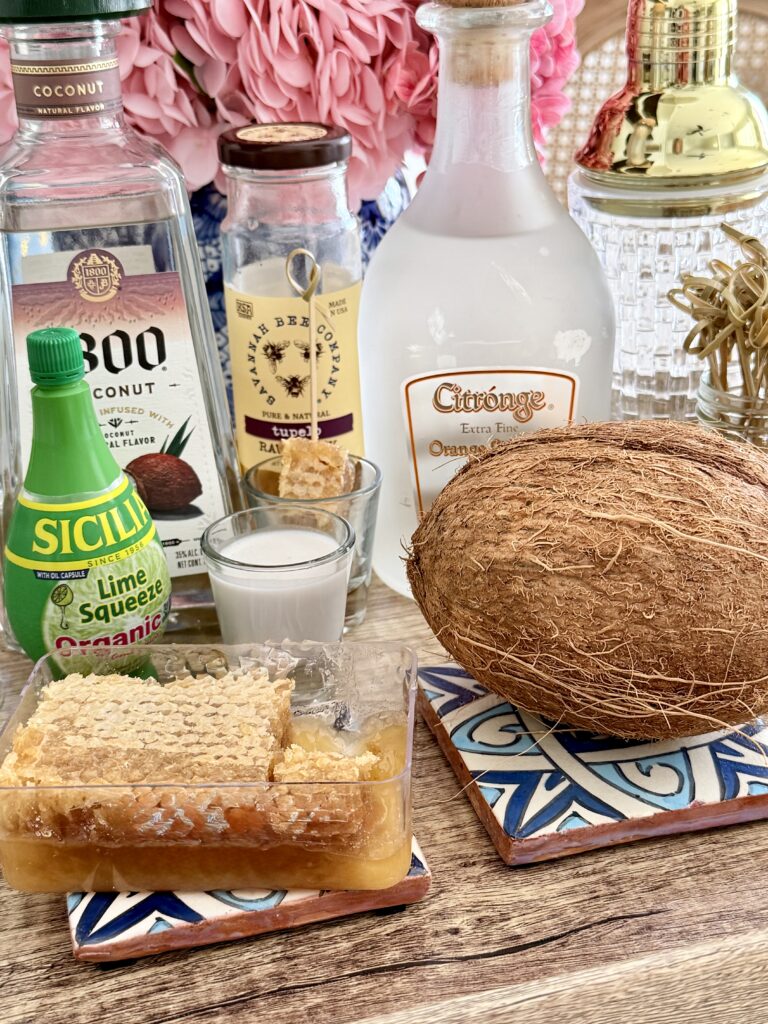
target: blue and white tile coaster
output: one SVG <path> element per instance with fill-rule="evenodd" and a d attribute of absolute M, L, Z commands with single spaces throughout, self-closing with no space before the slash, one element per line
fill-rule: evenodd
<path fill-rule="evenodd" d="M 482 687 L 457 666 L 420 669 L 419 707 L 504 861 L 510 865 L 536 862 L 649 837 L 699 830 L 768 817 L 768 723 L 759 720 L 734 732 L 723 731 L 672 741 L 628 741 L 558 728 L 514 707 Z"/>
<path fill-rule="evenodd" d="M 373 910 L 403 906 L 422 900 L 430 888 L 431 873 L 418 843 L 414 839 L 410 871 L 402 883 L 385 890 L 336 892 L 315 890 L 103 893 L 70 893 L 67 897 L 68 918 L 75 958 L 86 961 L 115 961 L 253 936 Z"/>

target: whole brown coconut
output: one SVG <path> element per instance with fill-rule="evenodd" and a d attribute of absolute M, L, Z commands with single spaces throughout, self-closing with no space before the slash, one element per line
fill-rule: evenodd
<path fill-rule="evenodd" d="M 202 485 L 194 469 L 182 459 L 174 455 L 166 453 L 150 453 L 139 457 L 126 466 L 126 470 L 134 479 L 139 495 L 150 512 L 178 511 L 188 505 L 202 494 Z"/>
<path fill-rule="evenodd" d="M 473 460 L 446 486 L 414 535 L 408 573 L 415 598 L 441 643 L 474 678 L 520 707 L 561 723 L 627 738 L 674 738 L 745 722 L 768 711 L 768 459 L 752 447 L 731 442 L 699 427 L 652 421 L 585 425 L 523 435 Z"/>

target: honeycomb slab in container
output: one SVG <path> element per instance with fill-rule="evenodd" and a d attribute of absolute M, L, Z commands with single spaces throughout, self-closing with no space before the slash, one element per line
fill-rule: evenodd
<path fill-rule="evenodd" d="M 256 888 L 380 889 L 399 883 L 409 870 L 411 845 L 410 778 L 416 667 L 412 651 L 398 645 L 304 644 L 279 647 L 165 646 L 137 649 L 142 668 L 132 678 L 114 672 L 116 654 L 97 659 L 89 676 L 73 674 L 61 679 L 57 663 L 45 658 L 36 667 L 14 713 L 0 736 L 0 856 L 7 883 L 24 891 Z"/>

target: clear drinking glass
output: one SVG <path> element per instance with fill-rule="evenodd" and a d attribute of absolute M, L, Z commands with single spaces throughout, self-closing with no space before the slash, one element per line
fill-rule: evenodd
<path fill-rule="evenodd" d="M 361 624 L 366 617 L 367 601 L 372 575 L 372 557 L 382 473 L 374 463 L 356 456 L 349 456 L 355 468 L 355 486 L 353 490 L 337 497 L 301 500 L 282 498 L 277 494 L 282 459 L 278 457 L 266 460 L 251 468 L 245 475 L 245 489 L 250 505 L 255 508 L 270 505 L 299 505 L 312 509 L 323 509 L 333 512 L 347 520 L 354 529 L 356 539 L 348 588 L 345 619 L 345 629 Z"/>
<path fill-rule="evenodd" d="M 322 509 L 310 509 L 292 504 L 246 510 L 223 518 L 209 527 L 202 538 L 202 546 L 210 577 L 223 640 L 228 644 L 293 641 L 333 642 L 340 639 L 343 633 L 347 589 L 355 540 L 354 530 L 342 517 Z"/>
<path fill-rule="evenodd" d="M 700 380 L 696 408 L 696 417 L 700 424 L 716 431 L 729 440 L 747 442 L 763 449 L 768 448 L 768 409 L 764 398 L 756 399 L 745 396 L 741 388 L 737 387 L 732 388 L 726 393 L 712 386 L 710 373 L 706 371 Z"/>

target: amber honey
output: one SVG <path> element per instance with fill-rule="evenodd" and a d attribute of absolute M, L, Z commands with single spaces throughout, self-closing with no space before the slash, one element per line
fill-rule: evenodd
<path fill-rule="evenodd" d="M 146 831 L 138 841 L 82 842 L 31 833 L 32 817 L 26 814 L 24 829 L 14 834 L 6 827 L 0 841 L 0 856 L 7 884 L 28 892 L 241 889 L 380 889 L 396 885 L 408 872 L 411 856 L 410 800 L 407 766 L 407 727 L 400 722 L 371 721 L 357 732 L 336 731 L 314 716 L 293 719 L 289 741 L 311 750 L 375 754 L 379 759 L 365 782 L 346 784 L 329 782 L 265 784 L 272 791 L 300 792 L 316 821 L 304 834 L 291 835 L 291 820 L 285 822 L 286 839 L 278 842 L 274 831 L 262 834 L 254 823 L 260 814 L 242 800 L 249 787 L 238 787 L 238 807 L 228 817 L 231 828 L 216 839 L 176 840 Z M 349 835 L 340 835 L 332 815 L 323 818 L 322 799 L 337 792 L 343 811 L 353 799 Z M 94 801 L 111 799 L 109 786 L 87 791 Z M 196 793 L 205 791 L 192 786 L 186 798 L 193 808 Z M 254 787 L 254 807 L 266 788 Z M 327 822 L 332 833 L 325 841 L 322 826 Z"/>

